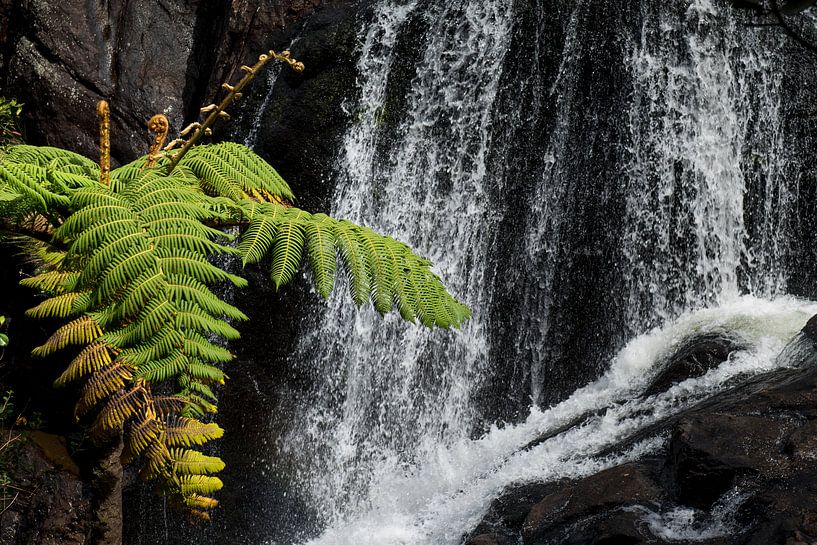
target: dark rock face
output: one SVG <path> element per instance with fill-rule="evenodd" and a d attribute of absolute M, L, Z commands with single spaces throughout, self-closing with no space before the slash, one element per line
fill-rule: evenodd
<path fill-rule="evenodd" d="M 679 543 L 654 534 L 647 522 L 647 515 L 667 512 L 677 508 L 693 508 L 704 517 L 715 517 L 718 503 L 732 493 L 740 494 L 742 499 L 736 502 L 732 514 L 733 528 L 725 534 L 705 539 L 708 544 L 780 544 L 813 543 L 817 538 L 817 383 L 817 369 L 780 376 L 774 384 L 747 395 L 735 394 L 693 410 L 665 426 L 671 437 L 663 455 L 620 466 L 582 479 L 548 484 L 534 484 L 510 490 L 495 502 L 482 522 L 472 534 L 469 544 L 520 543 L 527 545 L 541 545 L 555 543 L 580 545 Z"/>
<path fill-rule="evenodd" d="M 4 545 L 82 545 L 87 544 L 94 529 L 92 507 L 90 497 L 79 475 L 79 469 L 69 456 L 62 438 L 39 432 L 34 432 L 10 445 L 11 452 L 4 457 L 5 467 L 12 487 L 0 487 L 4 497 L 2 505 L 5 509 L 0 515 L 0 542 Z M 3 429 L 3 443 L 6 439 L 8 431 Z"/>
<path fill-rule="evenodd" d="M 671 386 L 688 378 L 701 376 L 710 369 L 716 367 L 728 359 L 730 353 L 740 348 L 735 340 L 722 337 L 712 337 L 708 338 L 697 338 L 693 342 L 677 351 L 661 372 L 653 381 L 645 395 L 651 395 L 665 391 Z"/>

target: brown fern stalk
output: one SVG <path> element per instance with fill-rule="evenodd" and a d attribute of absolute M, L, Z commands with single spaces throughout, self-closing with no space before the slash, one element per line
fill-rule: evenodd
<path fill-rule="evenodd" d="M 211 134 L 211 128 L 219 118 L 228 118 L 229 116 L 225 110 L 234 100 L 242 96 L 241 91 L 267 63 L 273 60 L 280 60 L 286 62 L 294 71 L 303 72 L 304 64 L 292 58 L 289 51 L 284 51 L 280 54 L 271 50 L 266 54 L 260 55 L 258 61 L 251 67 L 242 65 L 241 70 L 245 72 L 244 76 L 235 86 L 225 83 L 221 85 L 228 93 L 218 106 L 214 104 L 201 109 L 202 113 L 210 112 L 205 121 L 199 125 L 194 123 L 194 133 L 184 145 L 172 158 L 168 170 L 168 174 L 172 173 L 178 163 L 191 148 L 206 134 Z"/>
<path fill-rule="evenodd" d="M 99 123 L 100 143 L 100 180 L 101 184 L 107 187 L 110 185 L 110 111 L 108 102 L 104 100 L 99 100 L 97 107 L 97 111 Z"/>

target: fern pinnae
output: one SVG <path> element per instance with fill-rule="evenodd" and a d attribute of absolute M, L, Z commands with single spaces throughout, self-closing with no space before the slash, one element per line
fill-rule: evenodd
<path fill-rule="evenodd" d="M 209 441 L 218 439 L 223 436 L 224 431 L 221 427 L 214 423 L 203 423 L 197 419 L 176 416 L 172 416 L 167 419 L 164 426 L 165 434 L 165 440 L 168 446 L 183 446 L 188 447 L 196 445 L 202 445 Z"/>
<path fill-rule="evenodd" d="M 245 266 L 252 263 L 257 263 L 261 261 L 267 253 L 275 238 L 277 231 L 277 226 L 273 219 L 263 214 L 260 214 L 251 220 L 248 228 L 242 235 L 237 248 L 242 256 L 242 264 Z"/>
<path fill-rule="evenodd" d="M 127 366 L 116 362 L 111 365 L 107 366 L 92 374 L 88 381 L 84 385 L 82 392 L 75 408 L 75 416 L 80 417 L 86 414 L 96 407 L 98 403 L 112 394 L 124 388 L 133 379 L 132 370 Z"/>
<path fill-rule="evenodd" d="M 105 223 L 98 224 L 90 228 L 85 230 L 72 241 L 69 250 L 69 254 L 74 255 L 82 255 L 92 253 L 98 249 L 105 241 L 122 236 L 135 235 L 142 233 L 139 224 L 131 217 L 124 217 L 117 220 Z"/>
<path fill-rule="evenodd" d="M 92 433 L 98 434 L 110 431 L 121 429 L 126 421 L 144 407 L 145 403 L 145 392 L 143 388 L 139 386 L 135 386 L 127 390 L 118 390 L 110 397 L 97 417 L 92 428 Z"/>
<path fill-rule="evenodd" d="M 185 330 L 193 330 L 202 333 L 209 333 L 217 335 L 227 340 L 232 340 L 239 339 L 240 335 L 238 331 L 226 322 L 213 317 L 196 304 L 188 302 L 181 302 L 176 305 L 175 322 L 177 328 Z"/>
<path fill-rule="evenodd" d="M 163 359 L 152 360 L 141 366 L 139 366 L 134 376 L 142 378 L 152 383 L 162 382 L 174 378 L 183 372 L 189 364 L 187 356 L 180 352 L 176 352 Z"/>
<path fill-rule="evenodd" d="M 66 318 L 76 315 L 74 308 L 74 304 L 83 294 L 80 292 L 68 292 L 46 299 L 36 306 L 24 312 L 26 316 L 39 319 L 46 318 Z"/>
<path fill-rule="evenodd" d="M 58 294 L 73 289 L 79 276 L 79 272 L 72 271 L 50 270 L 31 277 L 22 279 L 19 283 L 22 286 L 40 290 L 47 293 L 53 293 Z"/>
<path fill-rule="evenodd" d="M 249 319 L 246 315 L 237 308 L 223 301 L 209 290 L 206 285 L 193 278 L 184 276 L 168 275 L 167 280 L 167 295 L 176 302 L 188 301 L 195 304 L 216 318 L 222 316 L 236 320 L 245 321 Z"/>
<path fill-rule="evenodd" d="M 370 276 L 368 270 L 367 260 L 355 230 L 357 226 L 345 220 L 340 220 L 335 225 L 335 241 L 346 272 L 353 300 L 359 306 L 369 301 L 371 296 Z"/>
<path fill-rule="evenodd" d="M 175 249 L 157 248 L 158 263 L 167 274 L 186 275 L 206 284 L 213 284 L 217 282 L 228 281 L 237 287 L 242 288 L 248 285 L 245 279 L 229 273 L 213 265 L 198 254 L 184 249 Z"/>
<path fill-rule="evenodd" d="M 174 473 L 178 475 L 207 475 L 219 472 L 223 470 L 225 466 L 224 462 L 219 458 L 204 455 L 197 451 L 183 448 L 174 448 L 170 450 L 170 458 L 172 461 Z"/>
<path fill-rule="evenodd" d="M 306 242 L 307 257 L 311 268 L 316 288 L 318 292 L 324 299 L 328 299 L 334 287 L 337 264 L 337 255 L 335 246 L 334 221 L 324 214 L 314 214 L 305 225 L 304 231 Z"/>
<path fill-rule="evenodd" d="M 112 363 L 112 358 L 110 349 L 106 344 L 97 342 L 89 345 L 82 350 L 71 362 L 59 377 L 55 380 L 54 385 L 60 387 L 84 377 L 93 373 Z"/>
<path fill-rule="evenodd" d="M 100 326 L 88 315 L 80 317 L 57 329 L 46 342 L 32 351 L 33 355 L 41 357 L 49 355 L 70 345 L 84 345 L 89 344 L 98 338 L 103 334 Z"/>
<path fill-rule="evenodd" d="M 284 219 L 279 225 L 274 239 L 271 257 L 270 275 L 277 289 L 291 281 L 295 274 L 301 261 L 305 239 L 303 222 L 298 217 L 291 219 Z"/>
<path fill-rule="evenodd" d="M 128 283 L 134 280 L 146 270 L 155 270 L 159 264 L 154 250 L 150 248 L 144 248 L 138 251 L 128 254 L 113 261 L 101 274 L 95 291 L 98 301 L 103 302 L 110 301 L 116 292 L 125 288 Z"/>

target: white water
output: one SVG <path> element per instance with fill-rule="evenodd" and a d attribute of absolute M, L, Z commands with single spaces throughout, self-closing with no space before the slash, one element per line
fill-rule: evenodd
<path fill-rule="evenodd" d="M 429 257 L 454 294 L 474 308 L 474 317 L 458 331 L 430 331 L 404 325 L 395 315 L 383 319 L 368 308 L 358 312 L 343 293 L 333 299 L 316 324 L 308 326 L 296 354 L 300 365 L 315 373 L 315 389 L 305 396 L 301 426 L 285 437 L 281 448 L 295 456 L 305 450 L 315 455 L 299 458 L 310 496 L 321 499 L 321 513 L 329 523 L 366 506 L 374 476 L 434 455 L 439 444 L 449 444 L 468 437 L 477 415 L 471 397 L 486 362 L 490 285 L 484 276 L 489 263 L 487 222 L 491 211 L 486 198 L 486 164 L 489 141 L 488 130 L 472 130 L 489 125 L 510 23 L 510 1 L 474 1 L 426 6 L 422 13 L 415 12 L 417 2 L 379 2 L 373 21 L 362 33 L 362 50 L 358 65 L 362 102 L 356 106 L 358 119 L 345 137 L 340 167 L 344 180 L 335 191 L 333 215 L 358 221 L 410 243 L 420 254 Z M 427 44 L 416 44 L 418 69 L 406 98 L 406 118 L 396 130 L 381 131 L 396 40 L 412 16 L 415 24 L 428 25 Z M 396 152 L 385 156 L 377 151 L 384 138 Z"/>
<path fill-rule="evenodd" d="M 632 134 L 628 200 L 629 228 L 626 248 L 632 269 L 630 295 L 634 319 L 652 318 L 653 323 L 660 323 L 684 310 L 731 299 L 743 291 L 766 296 L 785 291 L 785 274 L 781 259 L 788 234 L 784 228 L 794 198 L 784 181 L 784 153 L 780 97 L 782 77 L 772 35 L 749 31 L 734 18 L 724 14 L 714 0 L 692 0 L 681 17 L 662 8 L 646 12 L 640 36 L 633 44 L 628 64 L 633 75 L 635 91 L 630 110 L 630 125 Z M 750 239 L 744 218 L 750 213 L 759 215 L 759 236 Z M 761 194 L 759 210 L 751 209 L 745 199 L 747 190 Z"/>
<path fill-rule="evenodd" d="M 581 476 L 636 458 L 661 447 L 662 438 L 652 438 L 619 455 L 597 460 L 593 454 L 727 387 L 736 377 L 774 369 L 776 354 L 817 308 L 806 302 L 774 297 L 786 290 L 781 229 L 792 198 L 781 178 L 781 119 L 773 49 L 741 33 L 707 0 L 692 0 L 686 9 L 652 14 L 645 8 L 642 35 L 633 37 L 626 66 L 635 87 L 627 118 L 631 140 L 624 158 L 627 193 L 624 248 L 626 292 L 610 296 L 629 302 L 627 327 L 638 333 L 658 324 L 661 328 L 637 336 L 618 353 L 602 376 L 550 409 L 531 408 L 526 420 L 471 439 L 481 417 L 474 395 L 487 376 L 492 324 L 493 280 L 489 275 L 494 242 L 490 233 L 497 221 L 490 190 L 513 181 L 492 178 L 490 158 L 497 97 L 515 21 L 510 0 L 443 2 L 380 0 L 369 24 L 361 29 L 358 74 L 361 102 L 346 105 L 353 118 L 341 151 L 334 213 L 403 239 L 432 260 L 455 294 L 474 308 L 474 318 L 459 332 L 429 332 L 353 308 L 344 297 L 336 297 L 305 328 L 293 364 L 307 374 L 315 386 L 300 399 L 296 425 L 279 442 L 298 472 L 298 492 L 317 508 L 321 534 L 309 543 L 331 545 L 456 544 L 478 522 L 492 500 L 509 484 Z M 549 312 L 561 231 L 571 222 L 569 189 L 562 181 L 571 168 L 569 142 L 581 73 L 581 28 L 589 4 L 579 1 L 567 21 L 562 62 L 552 88 L 540 94 L 557 94 L 554 129 L 547 139 L 545 166 L 525 214 L 522 306 L 531 323 L 518 342 L 526 346 L 532 360 L 512 363 L 529 367 L 531 399 L 536 400 L 547 385 L 546 337 L 553 325 Z M 637 398 L 668 357 L 688 340 L 710 333 L 741 337 L 747 346 L 718 368 L 647 399 Z M 526 450 L 526 444 L 592 410 L 601 413 L 553 439 Z M 424 28 L 410 61 L 398 55 L 401 39 L 417 40 L 417 27 Z M 398 89 L 398 63 L 413 62 L 414 75 Z M 751 210 L 743 195 L 752 188 L 760 207 Z M 745 216 L 758 214 L 757 233 L 751 233 Z M 762 295 L 765 299 L 738 296 L 743 293 Z M 395 93 L 405 104 L 395 107 Z"/>
<path fill-rule="evenodd" d="M 667 541 L 690 542 L 702 542 L 739 533 L 741 529 L 735 520 L 736 512 L 744 501 L 749 498 L 738 489 L 734 489 L 729 491 L 713 505 L 712 512 L 706 513 L 689 507 L 676 507 L 666 512 L 660 513 L 651 511 L 645 507 L 639 506 L 632 509 L 645 515 L 644 519 L 653 535 L 660 537 Z"/>
<path fill-rule="evenodd" d="M 309 542 L 314 545 L 456 545 L 479 521 L 492 501 L 507 485 L 582 476 L 634 459 L 663 446 L 661 438 L 644 441 L 622 454 L 599 459 L 593 455 L 642 429 L 727 388 L 736 378 L 762 373 L 787 364 L 775 357 L 816 311 L 817 304 L 786 298 L 768 301 L 746 296 L 725 306 L 685 314 L 673 323 L 635 338 L 618 354 L 603 377 L 578 390 L 564 402 L 543 411 L 534 407 L 526 421 L 518 425 L 494 429 L 477 441 L 462 440 L 449 445 L 438 444 L 435 452 L 416 465 L 390 467 L 375 475 L 366 507 L 338 520 L 321 537 Z M 727 334 L 746 343 L 746 349 L 732 353 L 728 361 L 700 377 L 688 379 L 659 394 L 644 398 L 636 396 L 661 369 L 661 364 L 690 339 L 713 334 Z M 601 411 L 586 422 L 526 451 L 520 449 L 539 437 L 591 411 Z"/>

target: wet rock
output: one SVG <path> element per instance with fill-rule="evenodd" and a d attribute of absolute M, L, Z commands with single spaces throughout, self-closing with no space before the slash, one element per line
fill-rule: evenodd
<path fill-rule="evenodd" d="M 668 363 L 663 370 L 653 381 L 651 385 L 647 390 L 645 395 L 653 395 L 667 390 L 673 385 L 686 379 L 703 375 L 710 369 L 716 367 L 728 359 L 729 354 L 733 351 L 739 349 L 740 345 L 733 339 L 713 336 L 696 339 L 688 345 L 681 348 Z"/>
<path fill-rule="evenodd" d="M 563 534 L 567 525 L 580 525 L 589 524 L 589 519 L 612 510 L 617 512 L 625 507 L 654 503 L 660 500 L 664 494 L 656 482 L 649 469 L 639 464 L 625 464 L 579 480 L 567 483 L 555 492 L 546 496 L 533 507 L 528 514 L 523 525 L 522 534 L 525 545 L 545 544 Z M 611 538 L 615 535 L 639 535 L 637 529 L 628 527 L 631 516 L 608 520 L 609 526 L 606 530 Z"/>
<path fill-rule="evenodd" d="M 471 537 L 494 536 L 528 545 L 551 543 L 582 545 L 651 543 L 679 543 L 653 534 L 646 521 L 649 513 L 668 512 L 678 508 L 695 508 L 704 520 L 715 520 L 715 509 L 722 509 L 726 498 L 737 498 L 725 518 L 728 530 L 705 541 L 712 545 L 817 543 L 817 395 L 817 369 L 810 368 L 773 373 L 744 388 L 722 395 L 652 430 L 652 434 L 668 434 L 669 441 L 663 453 L 580 479 L 512 488 L 494 503 Z M 519 528 L 520 513 L 527 511 L 524 524 Z"/>

